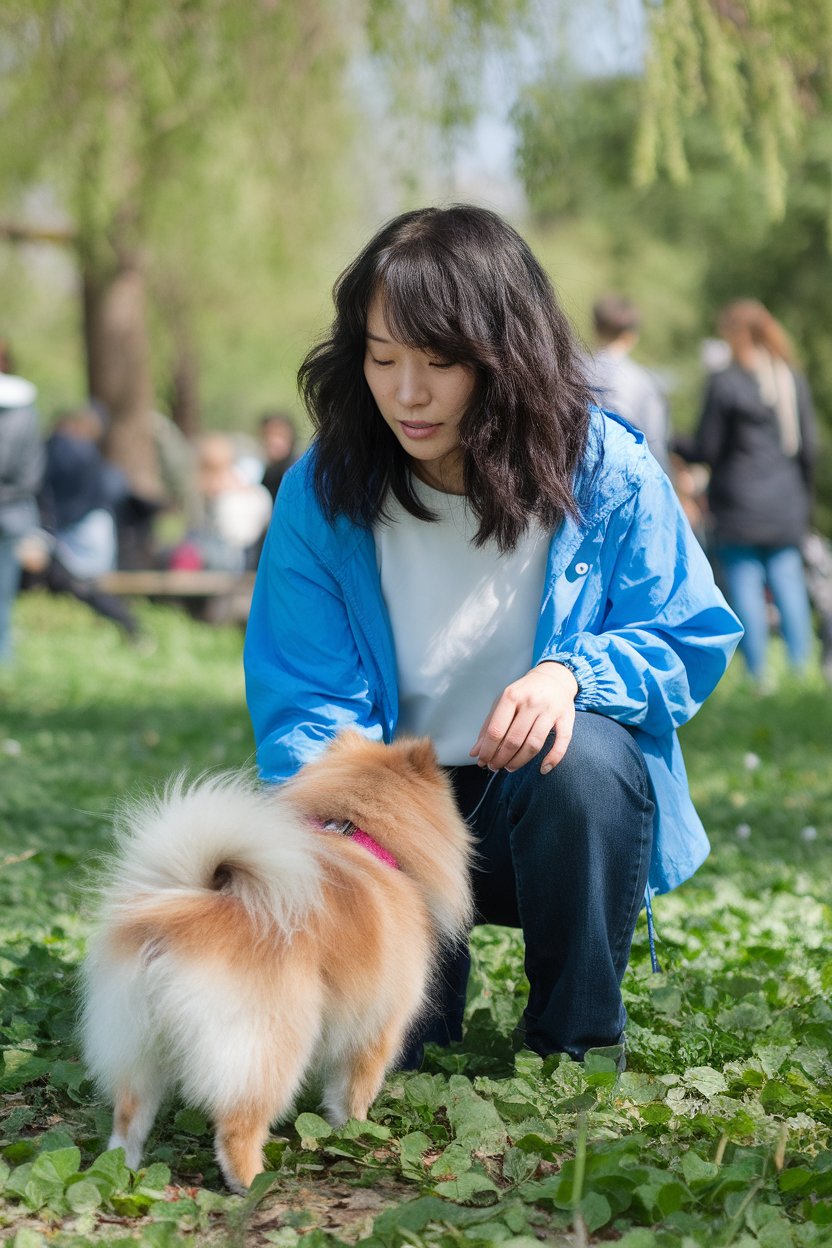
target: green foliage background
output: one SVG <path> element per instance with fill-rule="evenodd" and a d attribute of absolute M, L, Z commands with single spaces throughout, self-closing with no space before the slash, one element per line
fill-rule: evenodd
<path fill-rule="evenodd" d="M 643 311 L 644 331 L 636 356 L 659 372 L 669 388 L 675 428 L 687 432 L 696 420 L 703 380 L 698 351 L 722 303 L 746 295 L 761 298 L 790 330 L 814 392 L 827 446 L 832 418 L 832 333 L 827 302 L 832 280 L 832 11 L 826 2 L 794 6 L 786 0 L 674 0 L 642 6 L 646 40 L 643 77 L 580 76 L 571 63 L 568 4 L 538 7 L 529 0 L 429 0 L 418 6 L 356 0 L 346 4 L 236 6 L 227 0 L 148 0 L 100 19 L 80 0 L 11 1 L 0 11 L 0 34 L 16 52 L 0 72 L 0 215 L 66 220 L 80 231 L 81 249 L 106 255 L 116 228 L 142 246 L 150 292 L 154 374 L 159 405 L 167 404 L 178 333 L 185 333 L 197 357 L 205 425 L 253 429 L 265 407 L 297 407 L 294 378 L 299 360 L 329 320 L 331 282 L 382 219 L 411 204 L 460 197 L 454 162 L 484 101 L 496 112 L 501 98 L 517 135 L 517 174 L 528 203 L 514 214 L 544 260 L 580 332 L 589 339 L 589 309 L 599 292 L 617 288 L 633 296 Z M 84 397 L 78 273 L 70 256 L 54 248 L 2 245 L 0 259 L 4 301 L 0 332 L 12 338 L 22 371 L 38 383 L 45 415 Z M 832 461 L 824 454 L 818 476 L 817 524 L 832 530 Z M 615 0 L 592 0 L 598 24 L 615 28 Z M 125 85 L 121 108 L 113 108 L 113 83 Z"/>
<path fill-rule="evenodd" d="M 643 116 L 643 82 L 628 77 L 581 82 L 558 67 L 546 71 L 522 93 L 514 112 L 519 135 L 518 171 L 527 192 L 538 246 L 585 334 L 591 333 L 588 314 L 593 299 L 608 288 L 629 294 L 643 311 L 643 335 L 634 355 L 662 375 L 669 392 L 674 427 L 683 433 L 695 427 L 704 381 L 699 344 L 714 333 L 717 311 L 733 298 L 759 298 L 786 327 L 813 391 L 825 452 L 832 433 L 832 327 L 828 314 L 828 293 L 832 285 L 832 124 L 827 97 L 822 95 L 813 114 L 801 122 L 801 140 L 782 153 L 789 194 L 775 215 L 768 198 L 766 165 L 751 155 L 738 164 L 727 159 L 724 138 L 709 111 L 683 117 L 687 172 L 684 181 L 659 180 L 637 185 L 637 148 Z M 832 465 L 826 452 L 818 467 L 816 521 L 827 533 L 832 527 Z"/>
<path fill-rule="evenodd" d="M 240 632 L 198 625 L 170 608 L 144 606 L 141 617 L 155 652 L 137 652 L 77 603 L 29 594 L 18 605 L 20 664 L 3 682 L 0 736 L 0 1239 L 3 1248 L 82 1248 L 88 1244 L 213 1245 L 443 1245 L 621 1244 L 626 1248 L 790 1248 L 832 1241 L 832 918 L 827 887 L 832 869 L 832 776 L 828 764 L 832 703 L 818 675 L 800 683 L 785 674 L 777 694 L 756 698 L 735 668 L 682 736 L 694 794 L 713 841 L 713 855 L 690 883 L 655 903 L 662 974 L 652 974 L 642 918 L 624 988 L 630 1018 L 628 1071 L 619 1078 L 602 1052 L 582 1066 L 511 1051 L 508 1035 L 522 1007 L 525 985 L 518 935 L 504 928 L 478 928 L 465 1041 L 449 1050 L 432 1049 L 421 1074 L 392 1075 L 368 1122 L 333 1132 L 319 1116 L 312 1091 L 298 1106 L 295 1121 L 279 1125 L 267 1149 L 268 1170 L 245 1200 L 224 1194 L 212 1154 L 210 1126 L 200 1114 L 173 1101 L 154 1130 L 143 1170 L 131 1175 L 118 1152 L 104 1155 L 110 1118 L 85 1076 L 76 1039 L 76 974 L 90 920 L 89 888 L 117 800 L 163 782 L 171 772 L 249 764 L 253 749 L 243 698 Z"/>

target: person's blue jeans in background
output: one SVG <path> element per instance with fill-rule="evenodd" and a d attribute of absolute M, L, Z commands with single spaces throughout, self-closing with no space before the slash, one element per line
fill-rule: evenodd
<path fill-rule="evenodd" d="M 16 550 L 20 538 L 0 535 L 0 664 L 9 664 L 12 658 L 12 608 L 20 584 L 21 570 Z"/>
<path fill-rule="evenodd" d="M 765 677 L 769 634 L 769 626 L 765 590 L 769 588 L 780 618 L 780 627 L 791 664 L 797 668 L 805 667 L 811 655 L 812 641 L 811 613 L 801 553 L 797 546 L 774 547 L 720 544 L 715 551 L 722 569 L 728 598 L 745 630 L 740 649 L 752 677 L 759 682 Z"/>
<path fill-rule="evenodd" d="M 497 772 L 471 822 L 479 858 L 473 874 L 478 921 L 522 928 L 530 994 L 521 1024 L 525 1045 L 542 1055 L 563 1051 L 579 1061 L 588 1048 L 611 1046 L 621 1041 L 626 1019 L 620 987 L 626 969 L 637 917 L 644 897 L 652 845 L 654 807 L 643 754 L 625 727 L 602 715 L 577 712 L 573 738 L 562 761 L 544 777 L 539 768 L 552 739 L 537 758 L 515 773 Z M 418 1065 L 425 1040 L 445 1044 L 461 1039 L 469 961 L 467 947 L 443 964 L 438 1009 L 413 1039 L 402 1065 Z M 475 766 L 459 768 L 451 775 L 462 814 L 469 817 L 485 791 L 492 774 Z"/>

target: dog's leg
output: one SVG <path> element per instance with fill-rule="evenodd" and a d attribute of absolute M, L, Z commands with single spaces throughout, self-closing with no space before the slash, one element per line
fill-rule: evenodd
<path fill-rule="evenodd" d="M 365 1120 L 369 1108 L 380 1092 L 386 1071 L 391 1064 L 400 1046 L 401 1038 L 397 1031 L 391 1030 L 366 1046 L 361 1052 L 354 1052 L 346 1056 L 341 1067 L 329 1080 L 324 1092 L 323 1105 L 328 1120 L 336 1127 L 350 1118 Z"/>
<path fill-rule="evenodd" d="M 120 1147 L 124 1148 L 126 1164 L 132 1169 L 138 1169 L 147 1138 L 154 1121 L 164 1093 L 164 1088 L 160 1083 L 154 1088 L 147 1086 L 140 1092 L 130 1085 L 122 1085 L 117 1094 L 114 1109 L 113 1131 L 108 1145 L 110 1149 Z"/>
<path fill-rule="evenodd" d="M 238 1193 L 244 1193 L 255 1177 L 263 1168 L 262 1148 L 267 1138 L 272 1115 L 265 1112 L 261 1106 L 252 1106 L 223 1115 L 217 1120 L 215 1138 L 215 1153 L 228 1187 Z"/>

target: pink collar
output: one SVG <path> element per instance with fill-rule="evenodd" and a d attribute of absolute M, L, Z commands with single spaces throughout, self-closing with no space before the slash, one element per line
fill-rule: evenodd
<path fill-rule="evenodd" d="M 399 864 L 395 856 L 378 843 L 370 834 L 357 827 L 350 821 L 339 822 L 332 820 L 326 822 L 314 821 L 321 830 L 328 832 L 333 832 L 347 837 L 363 847 L 379 860 L 389 867 L 395 870 L 399 870 Z"/>

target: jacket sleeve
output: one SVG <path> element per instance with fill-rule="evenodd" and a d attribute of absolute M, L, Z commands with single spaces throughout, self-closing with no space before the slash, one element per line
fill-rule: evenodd
<path fill-rule="evenodd" d="M 341 729 L 350 725 L 377 739 L 382 736 L 381 719 L 376 713 L 340 584 L 324 561 L 312 519 L 312 504 L 302 489 L 305 466 L 301 463 L 283 483 L 259 565 L 246 636 L 244 660 L 248 706 L 253 723 L 260 773 L 268 781 L 284 780 L 318 752 Z"/>
<path fill-rule="evenodd" d="M 722 459 L 725 447 L 727 432 L 724 386 L 720 374 L 715 374 L 709 380 L 705 393 L 699 421 L 694 440 L 693 455 L 685 457 L 707 464 L 712 467 Z"/>
<path fill-rule="evenodd" d="M 801 473 L 807 485 L 811 488 L 818 451 L 817 427 L 812 396 L 807 380 L 804 376 L 797 374 L 795 380 L 801 443 L 799 454 Z"/>
<path fill-rule="evenodd" d="M 684 515 L 668 478 L 651 465 L 633 496 L 611 515 L 603 545 L 618 554 L 611 557 L 612 570 L 606 585 L 606 600 L 596 627 L 560 638 L 540 659 L 565 663 L 574 673 L 579 684 L 576 708 L 595 711 L 659 737 L 686 722 L 713 690 L 723 674 L 743 631 L 714 582 L 711 568 Z"/>
<path fill-rule="evenodd" d="M 35 410 L 31 409 L 30 419 L 27 421 L 21 447 L 19 471 L 19 483 L 22 489 L 28 494 L 35 495 L 40 486 L 44 470 L 44 447 L 38 428 L 38 420 Z"/>

